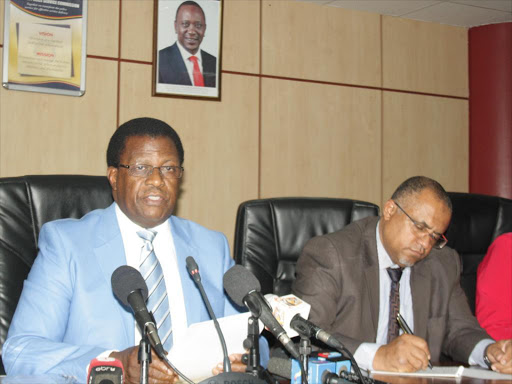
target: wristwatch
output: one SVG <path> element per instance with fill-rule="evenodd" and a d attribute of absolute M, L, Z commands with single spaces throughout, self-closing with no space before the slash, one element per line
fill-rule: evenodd
<path fill-rule="evenodd" d="M 487 354 L 487 350 L 489 346 L 487 346 L 484 351 L 483 355 L 483 359 L 485 363 L 488 367 L 490 370 L 491 368 L 491 362 L 488 357 Z"/>

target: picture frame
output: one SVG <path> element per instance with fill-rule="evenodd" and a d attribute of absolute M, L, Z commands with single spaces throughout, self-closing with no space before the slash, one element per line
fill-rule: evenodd
<path fill-rule="evenodd" d="M 152 90 L 153 96 L 196 98 L 216 100 L 220 100 L 221 92 L 221 75 L 222 21 L 223 0 L 154 0 L 153 74 Z"/>

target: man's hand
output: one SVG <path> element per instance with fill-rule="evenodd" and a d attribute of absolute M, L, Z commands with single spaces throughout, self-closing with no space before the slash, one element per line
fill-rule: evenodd
<path fill-rule="evenodd" d="M 418 336 L 403 334 L 388 344 L 380 347 L 376 353 L 373 362 L 373 369 L 378 370 L 401 372 L 414 372 L 418 370 L 427 368 L 430 357 L 430 353 L 426 341 Z"/>
<path fill-rule="evenodd" d="M 112 352 L 109 356 L 120 360 L 124 368 L 124 378 L 126 383 L 131 384 L 140 384 L 140 365 L 138 361 L 138 347 L 135 346 L 119 352 Z M 151 348 L 151 358 L 152 360 L 149 366 L 148 382 L 152 384 L 173 384 L 178 380 L 178 376 L 172 369 L 168 367 L 166 363 L 159 358 Z"/>
<path fill-rule="evenodd" d="M 503 373 L 512 374 L 512 338 L 507 340 L 501 340 L 495 343 L 488 346 L 487 351 L 487 356 L 491 364 L 491 369 L 495 371 Z"/>
<path fill-rule="evenodd" d="M 242 372 L 242 373 L 246 372 L 247 365 L 242 362 L 242 354 L 232 354 L 228 356 L 231 363 L 232 372 Z M 212 371 L 213 375 L 218 375 L 218 374 L 223 372 L 223 363 L 221 362 L 215 367 L 214 367 Z"/>

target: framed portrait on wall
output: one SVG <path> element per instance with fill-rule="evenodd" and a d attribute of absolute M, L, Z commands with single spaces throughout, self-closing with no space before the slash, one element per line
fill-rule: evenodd
<path fill-rule="evenodd" d="M 155 11 L 154 30 L 153 87 L 153 96 L 165 96 L 203 98 L 220 100 L 220 80 L 222 25 L 222 0 L 154 0 Z"/>

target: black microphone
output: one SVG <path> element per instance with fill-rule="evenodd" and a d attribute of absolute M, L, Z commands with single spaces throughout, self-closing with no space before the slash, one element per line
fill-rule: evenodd
<path fill-rule="evenodd" d="M 337 349 L 344 349 L 343 344 L 333 336 L 316 325 L 309 321 L 301 317 L 300 314 L 296 314 L 292 319 L 290 323 L 291 328 L 292 328 L 300 334 L 310 338 L 313 337 L 321 341 L 331 347 Z"/>
<path fill-rule="evenodd" d="M 165 351 L 158 335 L 158 330 L 151 315 L 150 314 L 145 303 L 148 296 L 148 289 L 145 281 L 139 271 L 132 267 L 124 265 L 117 268 L 113 273 L 111 279 L 112 290 L 116 298 L 126 306 L 131 308 L 134 313 L 136 321 L 142 333 L 146 331 L 150 343 L 158 355 L 165 360 Z"/>
<path fill-rule="evenodd" d="M 290 325 L 294 330 L 303 335 L 310 338 L 313 337 L 321 341 L 331 347 L 345 354 L 350 360 L 352 364 L 352 368 L 358 376 L 361 384 L 366 384 L 366 381 L 361 372 L 352 354 L 340 341 L 330 334 L 311 322 L 301 317 L 299 313 L 291 319 Z M 342 382 L 334 377 L 330 376 L 325 378 L 326 382 L 322 377 L 322 384 L 338 384 Z M 344 380 L 343 378 L 339 380 Z"/>
<path fill-rule="evenodd" d="M 218 322 L 215 314 L 212 308 L 203 286 L 201 280 L 197 263 L 191 255 L 186 258 L 186 266 L 189 273 L 198 287 L 200 291 L 203 300 L 207 308 L 209 314 L 214 323 L 217 332 L 220 340 L 221 344 L 223 350 L 224 360 L 223 364 L 224 372 L 231 372 L 231 363 L 228 354 L 224 336 Z"/>
<path fill-rule="evenodd" d="M 327 370 L 326 370 L 322 373 L 321 380 L 321 384 L 351 384 L 352 382 L 346 379 L 342 378 L 336 374 L 331 372 Z"/>
<path fill-rule="evenodd" d="M 272 309 L 261 293 L 261 285 L 255 276 L 248 270 L 240 265 L 235 265 L 226 272 L 223 278 L 223 284 L 226 291 L 232 300 L 239 306 L 245 305 L 251 311 L 253 315 L 261 320 L 270 331 L 282 344 L 292 356 L 298 360 L 300 359 L 299 354 L 294 344 L 283 328 L 272 313 Z"/>

